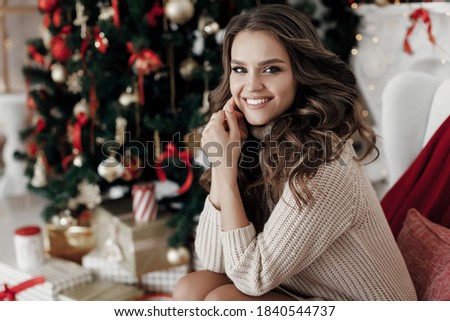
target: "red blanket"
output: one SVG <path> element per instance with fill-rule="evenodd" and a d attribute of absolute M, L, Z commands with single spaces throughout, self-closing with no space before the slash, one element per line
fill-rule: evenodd
<path fill-rule="evenodd" d="M 450 117 L 448 117 L 435 133 L 421 152 L 408 169 L 384 197 L 381 202 L 384 212 L 395 237 L 397 236 L 401 228 L 407 212 L 411 208 L 416 208 L 420 213 L 431 221 L 450 228 Z"/>

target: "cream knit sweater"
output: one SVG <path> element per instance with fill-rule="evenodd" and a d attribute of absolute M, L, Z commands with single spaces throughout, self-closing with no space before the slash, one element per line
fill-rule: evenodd
<path fill-rule="evenodd" d="M 226 274 L 240 291 L 251 296 L 259 296 L 277 288 L 300 299 L 317 298 L 327 300 L 417 300 L 416 293 L 402 256 L 397 246 L 374 191 L 358 162 L 352 146 L 347 143 L 339 160 L 321 166 L 312 181 L 315 202 L 312 206 L 299 208 L 288 186 L 285 189 L 282 197 L 275 206 L 264 226 L 258 234 L 252 222 L 246 227 L 226 232 L 221 230 L 221 214 L 207 198 L 198 223 L 195 245 L 197 253 L 205 268 L 218 273 Z"/>

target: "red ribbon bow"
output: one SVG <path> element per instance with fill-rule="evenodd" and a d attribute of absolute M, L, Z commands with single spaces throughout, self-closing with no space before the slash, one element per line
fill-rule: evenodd
<path fill-rule="evenodd" d="M 120 27 L 120 20 L 119 5 L 119 1 L 117 0 L 112 0 L 112 2 L 111 2 L 114 12 L 113 18 L 113 22 L 116 27 Z"/>
<path fill-rule="evenodd" d="M 28 48 L 28 52 L 31 57 L 32 60 L 35 61 L 43 66 L 45 66 L 45 60 L 44 55 L 43 55 L 37 51 L 37 50 L 33 45 L 29 45 Z"/>
<path fill-rule="evenodd" d="M 182 194 L 188 191 L 191 186 L 193 182 L 193 169 L 190 160 L 193 157 L 189 151 L 184 151 L 178 152 L 174 143 L 169 143 L 166 147 L 166 151 L 162 152 L 159 161 L 156 162 L 156 174 L 159 181 L 164 182 L 167 180 L 167 176 L 161 166 L 163 161 L 173 157 L 177 157 L 186 164 L 188 170 L 188 174 L 185 181 L 182 185 L 177 192 L 178 194 Z"/>
<path fill-rule="evenodd" d="M 412 24 L 408 29 L 405 36 L 404 43 L 404 51 L 408 54 L 412 54 L 413 52 L 409 43 L 409 38 L 415 27 L 419 19 L 422 19 L 425 24 L 427 24 L 427 31 L 429 40 L 434 46 L 435 42 L 435 38 L 432 34 L 432 23 L 430 18 L 429 13 L 426 9 L 421 8 L 414 11 L 410 14 L 410 19 L 412 20 Z"/>
<path fill-rule="evenodd" d="M 153 51 L 149 49 L 143 49 L 137 52 L 131 42 L 127 42 L 127 47 L 129 52 L 132 53 L 128 61 L 128 65 L 132 66 L 134 63 L 138 73 L 139 104 L 144 106 L 144 75 L 147 75 L 154 71 L 158 70 L 163 65 L 158 55 Z"/>
<path fill-rule="evenodd" d="M 82 151 L 82 127 L 87 124 L 88 120 L 88 118 L 84 112 L 81 112 L 76 115 L 77 120 L 74 125 L 73 128 L 73 147 L 76 149 L 81 153 Z"/>
<path fill-rule="evenodd" d="M 152 8 L 147 15 L 147 18 L 149 23 L 151 27 L 156 27 L 157 23 L 155 18 L 164 14 L 164 8 L 160 6 L 159 2 L 155 2 L 155 3 Z"/>
<path fill-rule="evenodd" d="M 8 285 L 4 284 L 4 289 L 0 294 L 0 301 L 15 301 L 16 299 L 16 295 L 20 292 L 28 288 L 32 287 L 36 285 L 45 283 L 45 278 L 41 276 L 38 276 L 26 281 L 19 284 L 13 287 L 8 287 Z"/>

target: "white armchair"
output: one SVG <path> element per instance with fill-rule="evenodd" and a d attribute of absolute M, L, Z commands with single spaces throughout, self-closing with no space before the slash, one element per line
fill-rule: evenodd
<path fill-rule="evenodd" d="M 407 169 L 438 128 L 450 114 L 450 74 L 446 80 L 423 72 L 415 71 L 409 71 L 398 74 L 388 81 L 382 95 L 381 124 L 381 135 L 383 139 L 383 147 L 389 174 L 388 178 L 389 186 L 393 185 Z"/>

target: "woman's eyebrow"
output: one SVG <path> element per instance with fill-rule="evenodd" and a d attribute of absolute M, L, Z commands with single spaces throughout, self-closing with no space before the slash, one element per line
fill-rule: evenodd
<path fill-rule="evenodd" d="M 261 62 L 258 63 L 259 66 L 264 65 L 276 63 L 285 63 L 283 64 L 287 63 L 281 59 L 277 58 L 273 58 L 271 59 L 265 60 Z M 241 61 L 233 59 L 229 62 L 232 64 L 241 65 L 245 65 L 245 63 Z"/>

